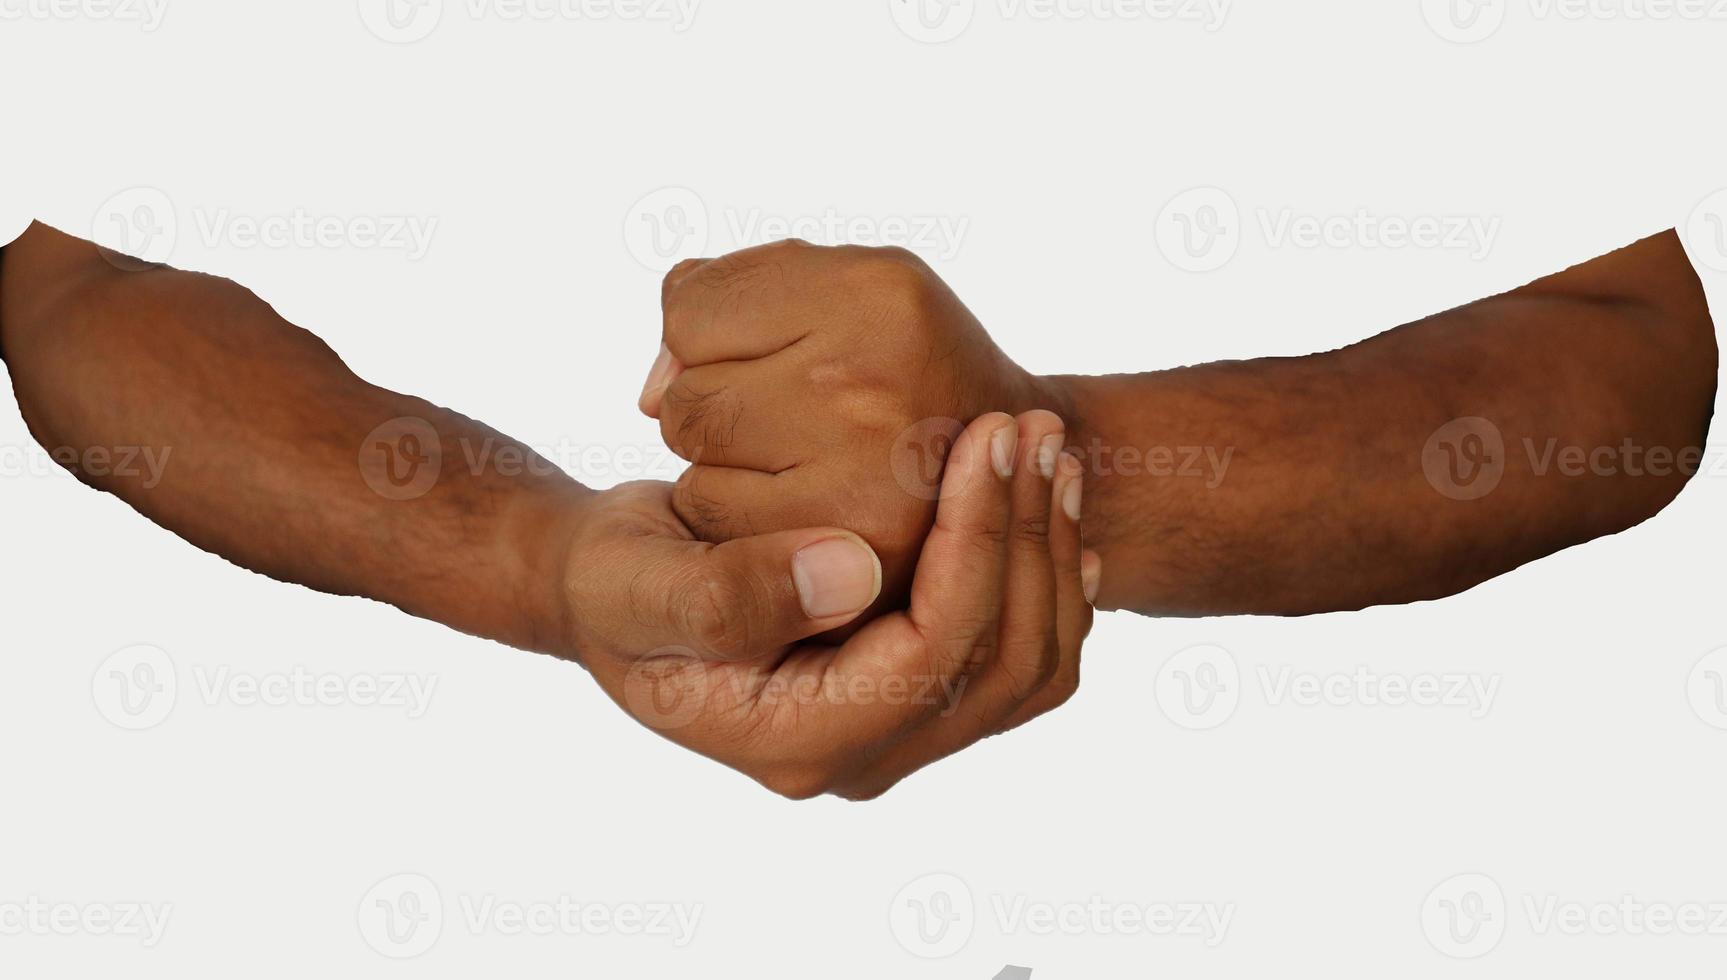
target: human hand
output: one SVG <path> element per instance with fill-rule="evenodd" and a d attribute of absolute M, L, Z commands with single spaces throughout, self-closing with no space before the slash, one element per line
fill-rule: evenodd
<path fill-rule="evenodd" d="M 788 240 L 715 259 L 683 261 L 666 276 L 662 289 L 664 347 L 641 397 L 641 409 L 658 420 L 666 445 L 693 464 L 679 479 L 672 499 L 676 515 L 703 540 L 721 542 L 757 533 L 826 523 L 853 528 L 880 554 L 884 589 L 876 610 L 902 608 L 915 564 L 934 517 L 943 461 L 963 423 L 991 410 L 1021 411 L 1058 404 L 1036 379 L 1006 358 L 956 296 L 923 262 L 901 248 L 817 247 Z M 1045 412 L 1036 422 L 1038 441 L 1048 443 L 1037 463 L 1050 473 L 1065 438 L 1060 419 Z"/>
<path fill-rule="evenodd" d="M 833 528 L 784 531 L 714 545 L 693 540 L 674 512 L 673 489 L 662 483 L 633 483 L 590 498 L 571 532 L 565 587 L 575 648 L 602 688 L 631 715 L 678 743 L 742 771 L 782 795 L 800 799 L 828 792 L 852 798 L 872 798 L 920 767 L 1063 704 L 1078 685 L 1080 647 L 1093 619 L 1084 584 L 1079 529 L 1060 504 L 1082 479 L 1078 461 L 1068 456 L 1052 482 L 1031 465 L 1037 446 L 1027 420 L 996 413 L 980 417 L 958 437 L 949 456 L 936 519 L 916 565 L 909 609 L 875 619 L 840 647 L 798 641 L 852 621 L 874 599 L 879 583 L 874 556 L 856 536 Z"/>

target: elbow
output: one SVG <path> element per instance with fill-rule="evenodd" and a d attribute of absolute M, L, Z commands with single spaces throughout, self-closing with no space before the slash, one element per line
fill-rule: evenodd
<path fill-rule="evenodd" d="M 1704 287 L 1694 267 L 1680 249 L 1673 276 L 1664 282 L 1663 295 L 1639 303 L 1643 317 L 1652 327 L 1645 332 L 1657 338 L 1663 358 L 1659 377 L 1656 382 L 1662 413 L 1654 426 L 1670 440 L 1667 444 L 1702 452 L 1713 416 L 1718 383 L 1719 355 L 1715 326 Z"/>
<path fill-rule="evenodd" d="M 1640 337 L 1647 338 L 1655 355 L 1635 401 L 1646 407 L 1639 419 L 1633 413 L 1626 430 L 1641 434 L 1643 445 L 1673 461 L 1666 479 L 1645 480 L 1649 492 L 1637 494 L 1643 505 L 1632 523 L 1640 522 L 1665 508 L 1704 466 L 1705 447 L 1713 417 L 1718 384 L 1719 354 L 1715 328 L 1703 286 L 1687 260 L 1681 273 L 1671 279 L 1665 295 L 1632 303 Z M 1648 475 L 1662 476 L 1655 468 L 1656 456 L 1649 455 Z"/>

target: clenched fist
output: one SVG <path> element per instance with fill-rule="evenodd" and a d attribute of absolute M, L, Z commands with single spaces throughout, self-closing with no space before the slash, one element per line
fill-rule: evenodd
<path fill-rule="evenodd" d="M 665 444 L 693 464 L 675 486 L 675 512 L 701 539 L 714 542 L 791 528 L 830 525 L 852 529 L 872 545 L 882 561 L 883 591 L 874 611 L 903 607 L 914 564 L 935 516 L 944 462 L 964 424 L 989 411 L 1018 413 L 1055 404 L 1037 381 L 1000 351 L 960 300 L 921 260 L 901 248 L 813 247 L 796 240 L 747 249 L 715 260 L 685 260 L 667 274 L 662 288 L 663 347 L 641 396 L 641 410 L 659 420 Z M 1046 411 L 1023 433 L 1025 455 L 1003 448 L 996 463 L 1005 470 L 1024 457 L 1049 478 L 1055 474 L 1065 437 L 1061 419 Z M 1078 515 L 1080 481 L 1074 480 L 1066 506 Z"/>

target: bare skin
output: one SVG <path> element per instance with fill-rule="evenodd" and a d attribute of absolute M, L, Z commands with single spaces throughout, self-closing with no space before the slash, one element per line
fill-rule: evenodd
<path fill-rule="evenodd" d="M 1078 525 L 1059 505 L 1082 473 L 1073 459 L 1052 477 L 1022 463 L 1040 434 L 1062 426 L 1049 412 L 980 412 L 954 445 L 934 530 L 920 552 L 909 607 L 873 621 L 841 646 L 808 640 L 854 620 L 880 593 L 880 568 L 871 548 L 843 525 L 790 528 L 715 545 L 696 540 L 671 509 L 671 486 L 646 482 L 592 492 L 508 437 L 450 410 L 363 382 L 316 336 L 285 321 L 250 291 L 221 279 L 106 257 L 95 246 L 36 224 L 0 255 L 0 343 L 26 423 L 45 448 L 80 478 L 197 545 L 269 576 L 340 594 L 368 596 L 470 633 L 580 662 L 627 712 L 672 740 L 734 767 L 785 796 L 874 797 L 917 768 L 1062 704 L 1077 687 L 1080 646 L 1091 624 Z M 160 473 L 115 464 L 128 447 L 166 453 Z"/>
<path fill-rule="evenodd" d="M 668 446 L 696 463 L 679 481 L 673 506 L 706 541 L 843 517 L 882 555 L 885 587 L 877 610 L 899 605 L 934 506 L 906 474 L 946 448 L 941 418 L 967 419 L 986 404 L 1050 409 L 1067 420 L 1064 443 L 1085 459 L 1084 534 L 1105 564 L 1099 605 L 1165 615 L 1316 613 L 1448 596 L 1554 551 L 1633 526 L 1665 507 L 1697 467 L 1712 410 L 1718 361 L 1713 326 L 1701 287 L 1674 232 L 1667 232 L 1509 293 L 1415 322 L 1338 351 L 1105 377 L 1037 377 L 1012 364 L 950 290 L 920 260 L 902 250 L 778 243 L 673 268 L 663 289 L 665 347 L 644 388 L 641 409 L 659 420 Z"/>

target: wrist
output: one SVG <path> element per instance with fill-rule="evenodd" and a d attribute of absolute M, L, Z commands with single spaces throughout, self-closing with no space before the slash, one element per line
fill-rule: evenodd
<path fill-rule="evenodd" d="M 524 495 L 505 511 L 497 545 L 503 552 L 499 565 L 511 569 L 513 622 L 509 641 L 512 645 L 578 662 L 572 609 L 569 600 L 568 577 L 580 531 L 598 493 L 573 481 L 562 481 Z"/>
<path fill-rule="evenodd" d="M 1080 376 L 1028 375 L 1024 378 L 1020 396 L 1015 403 L 1014 413 L 1037 409 L 1043 409 L 1054 413 L 1062 419 L 1065 426 L 1067 447 L 1083 449 L 1090 426 L 1084 416 L 1076 383 L 1086 380 Z"/>

